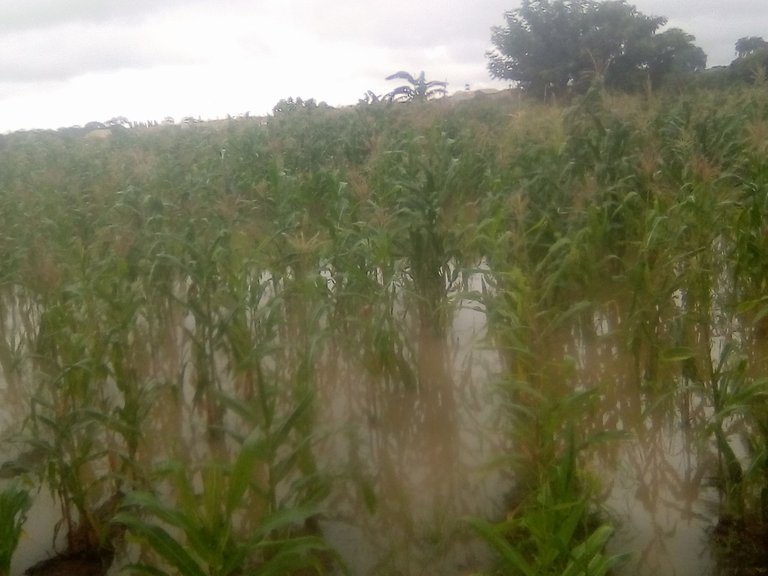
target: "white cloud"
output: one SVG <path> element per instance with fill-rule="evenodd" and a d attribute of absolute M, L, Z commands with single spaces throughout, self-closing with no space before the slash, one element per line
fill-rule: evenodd
<path fill-rule="evenodd" d="M 489 79 L 484 53 L 490 47 L 490 27 L 504 24 L 503 13 L 520 5 L 516 0 L 325 0 L 132 0 L 0 0 L 0 131 L 28 127 L 54 127 L 123 115 L 135 120 L 160 119 L 167 115 L 213 117 L 246 112 L 265 114 L 281 97 L 298 96 L 326 101 L 334 105 L 355 103 L 369 89 L 381 95 L 396 86 L 384 77 L 400 69 L 416 74 L 424 70 L 428 79 L 449 81 L 449 90 L 461 90 L 467 82 L 474 87 L 504 86 Z M 763 0 L 638 0 L 635 4 L 643 13 L 669 16 L 669 24 L 693 33 L 710 57 L 709 65 L 726 64 L 733 58 L 733 43 L 741 36 L 766 34 L 768 19 Z"/>

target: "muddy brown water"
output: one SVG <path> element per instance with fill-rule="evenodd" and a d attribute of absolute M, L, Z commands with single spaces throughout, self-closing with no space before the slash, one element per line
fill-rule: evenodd
<path fill-rule="evenodd" d="M 342 554 L 354 576 L 379 574 L 464 575 L 489 567 L 493 555 L 469 532 L 463 519 L 468 516 L 503 517 L 505 498 L 514 483 L 510 470 L 497 463 L 516 449 L 503 430 L 504 417 L 498 393 L 500 362 L 497 352 L 487 346 L 484 311 L 466 303 L 455 315 L 447 349 L 441 351 L 450 367 L 440 384 L 419 395 L 381 390 L 352 377 L 338 379 L 337 387 L 320 394 L 322 421 L 317 424 L 333 431 L 318 451 L 320 462 L 342 472 L 350 470 L 350 457 L 354 454 L 353 469 L 375 489 L 376 500 L 366 506 L 354 481 L 336 489 L 328 502 L 320 525 L 330 543 Z M 602 425 L 626 430 L 627 438 L 605 444 L 590 464 L 590 472 L 598 479 L 604 494 L 603 506 L 618 528 L 609 548 L 613 552 L 632 552 L 632 559 L 621 569 L 621 574 L 697 576 L 715 573 L 707 535 L 717 518 L 717 493 L 711 484 L 715 460 L 710 447 L 701 445 L 676 417 L 641 418 L 643 396 L 628 376 L 628 359 L 617 353 L 613 344 L 588 345 L 576 337 L 562 345 L 563 353 L 572 356 L 581 380 L 604 388 L 603 411 L 595 416 Z M 54 553 L 52 542 L 58 506 L 43 489 L 37 497 L 13 562 L 12 576 L 21 575 L 25 569 Z"/>

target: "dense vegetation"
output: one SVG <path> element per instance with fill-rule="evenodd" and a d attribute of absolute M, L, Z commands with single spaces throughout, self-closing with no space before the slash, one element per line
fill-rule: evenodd
<path fill-rule="evenodd" d="M 322 522 L 337 515 L 360 528 L 381 517 L 376 537 L 392 546 L 377 573 L 449 573 L 438 560 L 468 525 L 496 551 L 501 574 L 606 574 L 622 560 L 605 552 L 612 525 L 599 511 L 600 477 L 617 464 L 595 446 L 684 432 L 688 450 L 703 462 L 712 457 L 721 530 L 758 531 L 768 523 L 768 397 L 764 379 L 768 268 L 768 93 L 764 85 L 675 96 L 611 97 L 597 84 L 565 108 L 521 101 L 513 95 L 452 104 L 450 100 L 402 105 L 373 104 L 340 110 L 295 105 L 267 119 L 140 129 L 113 128 L 111 139 L 91 141 L 71 132 L 19 132 L 0 138 L 0 360 L 3 406 L 23 407 L 23 419 L 3 413 L 5 438 L 20 455 L 1 469 L 47 486 L 59 502 L 68 550 L 100 550 L 107 563 L 115 550 L 140 569 L 194 575 L 318 573 L 333 571 L 340 561 L 323 537 Z M 466 522 L 438 520 L 451 499 L 437 489 L 425 497 L 434 512 L 426 541 L 416 523 L 403 522 L 412 506 L 400 486 L 413 468 L 438 487 L 437 462 L 451 465 L 480 443 L 497 444 L 495 467 L 510 476 L 504 510 Z M 499 396 L 472 398 L 487 437 L 467 439 L 458 421 L 475 381 L 496 384 Z M 467 308 L 483 317 L 482 340 L 458 343 L 455 320 Z M 428 557 L 419 567 L 404 558 L 412 547 Z M 407 448 L 416 460 L 395 456 Z"/>
<path fill-rule="evenodd" d="M 707 54 L 695 44 L 695 37 L 679 28 L 660 29 L 668 23 L 664 16 L 644 14 L 626 0 L 522 0 L 520 8 L 505 13 L 505 25 L 494 27 L 491 40 L 495 48 L 487 53 L 489 71 L 492 77 L 511 81 L 527 94 L 543 100 L 555 99 L 583 93 L 598 79 L 610 89 L 630 93 L 673 87 L 689 87 L 693 84 L 724 88 L 735 83 L 752 83 L 768 66 L 768 43 L 762 37 L 742 37 L 735 42 L 736 57 L 730 65 L 707 69 Z"/>
<path fill-rule="evenodd" d="M 704 70 L 707 57 L 702 49 L 694 45 L 695 38 L 677 27 L 658 32 L 668 22 L 664 16 L 647 16 L 625 0 L 523 0 L 520 8 L 505 14 L 506 26 L 494 28 L 492 38 L 495 49 L 489 53 L 489 70 L 493 77 L 517 81 L 524 90 L 540 98 L 563 95 L 569 91 L 583 92 L 595 76 L 603 77 L 609 88 L 632 92 L 651 86 L 656 89 L 673 77 Z"/>

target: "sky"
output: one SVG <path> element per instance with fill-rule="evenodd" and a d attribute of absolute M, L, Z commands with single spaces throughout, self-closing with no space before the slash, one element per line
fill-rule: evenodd
<path fill-rule="evenodd" d="M 0 133 L 23 129 L 67 127 L 122 116 L 132 121 L 162 121 L 165 117 L 213 119 L 244 114 L 265 115 L 283 97 L 313 98 L 335 106 L 355 104 L 369 90 L 381 95 L 399 85 L 384 78 L 400 69 L 416 75 L 423 70 L 428 80 L 447 81 L 449 93 L 469 88 L 505 88 L 507 83 L 490 79 L 486 65 L 492 27 L 504 25 L 504 12 L 518 8 L 518 0 L 87 0 L 0 0 Z M 638 0 L 632 3 L 644 14 L 667 16 L 669 27 L 680 27 L 697 38 L 696 42 L 708 54 L 710 66 L 728 64 L 734 57 L 734 41 L 743 36 L 768 36 L 768 3 L 764 0 Z"/>

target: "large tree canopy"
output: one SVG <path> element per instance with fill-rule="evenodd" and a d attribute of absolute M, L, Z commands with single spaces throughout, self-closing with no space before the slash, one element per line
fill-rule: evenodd
<path fill-rule="evenodd" d="M 694 37 L 674 28 L 658 35 L 657 30 L 666 23 L 666 17 L 646 16 L 624 0 L 597 1 L 591 0 L 523 0 L 521 8 L 505 13 L 506 26 L 493 28 L 492 39 L 495 49 L 488 53 L 490 73 L 492 77 L 517 81 L 523 89 L 537 95 L 560 94 L 570 87 L 579 88 L 595 75 L 601 76 L 609 87 L 630 90 L 640 88 L 648 80 L 658 83 L 669 73 L 696 70 L 706 66 L 706 54 L 693 44 Z"/>
<path fill-rule="evenodd" d="M 768 42 L 761 37 L 743 37 L 736 42 L 735 46 L 737 57 L 730 65 L 730 69 L 732 74 L 732 78 L 742 81 L 752 83 L 758 78 L 765 78 L 768 71 Z"/>
<path fill-rule="evenodd" d="M 651 81 L 654 86 L 661 85 L 666 78 L 676 75 L 701 71 L 706 68 L 707 57 L 703 49 L 693 44 L 695 37 L 678 28 L 672 28 L 653 36 L 652 50 L 647 64 Z"/>
<path fill-rule="evenodd" d="M 743 37 L 737 40 L 735 46 L 737 57 L 742 58 L 749 56 L 759 51 L 762 51 L 768 49 L 768 42 L 761 37 L 753 37 Z"/>

